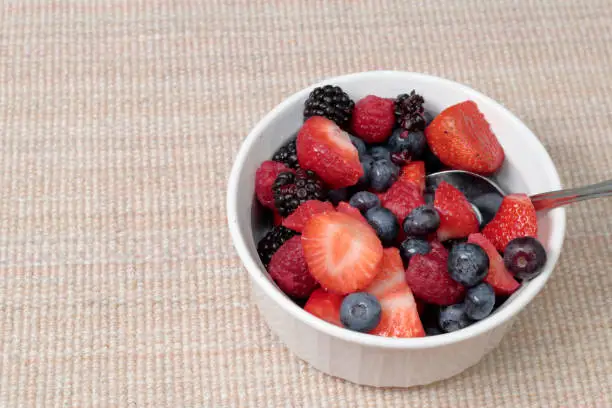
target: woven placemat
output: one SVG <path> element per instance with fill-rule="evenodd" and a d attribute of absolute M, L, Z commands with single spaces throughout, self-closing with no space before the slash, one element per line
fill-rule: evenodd
<path fill-rule="evenodd" d="M 225 217 L 225 191 L 228 172 L 240 143 L 259 118 L 288 95 L 323 77 L 371 69 L 395 69 L 425 72 L 466 83 L 502 102 L 533 129 L 550 151 L 566 185 L 575 186 L 612 177 L 612 3 L 606 0 L 509 1 L 295 0 L 161 0 L 131 1 L 8 0 L 0 4 L 0 407 L 409 407 L 612 407 L 612 320 L 610 316 L 612 199 L 570 207 L 567 241 L 557 270 L 542 294 L 527 308 L 501 346 L 473 368 L 450 380 L 408 390 L 384 390 L 358 386 L 321 374 L 291 355 L 263 324 L 249 297 L 248 279 L 231 244 Z"/>

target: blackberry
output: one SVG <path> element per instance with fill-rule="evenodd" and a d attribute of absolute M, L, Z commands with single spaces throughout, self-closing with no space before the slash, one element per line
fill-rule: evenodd
<path fill-rule="evenodd" d="M 306 119 L 312 116 L 323 116 L 333 121 L 341 127 L 346 128 L 351 117 L 354 106 L 354 103 L 346 93 L 338 86 L 326 85 L 326 86 L 315 88 L 310 94 L 305 103 L 304 118 Z"/>
<path fill-rule="evenodd" d="M 326 196 L 326 192 L 323 186 L 323 182 L 318 178 L 314 172 L 299 168 L 295 173 L 285 172 L 279 174 L 274 183 L 272 189 L 274 196 L 275 206 L 281 216 L 285 217 L 291 214 L 302 203 L 309 200 L 325 200 Z"/>
<path fill-rule="evenodd" d="M 283 226 L 276 226 L 266 234 L 258 243 L 257 248 L 258 253 L 263 264 L 267 267 L 273 255 L 285 242 L 298 233 Z"/>
<path fill-rule="evenodd" d="M 397 122 L 400 127 L 409 131 L 421 131 L 425 129 L 426 125 L 425 112 L 423 106 L 424 98 L 413 90 L 412 90 L 410 94 L 402 94 L 397 97 L 395 101 L 395 113 Z"/>
<path fill-rule="evenodd" d="M 300 167 L 298 161 L 296 147 L 296 142 L 295 138 L 284 145 L 277 150 L 272 159 L 274 161 L 284 163 L 287 167 L 291 168 L 296 169 Z"/>

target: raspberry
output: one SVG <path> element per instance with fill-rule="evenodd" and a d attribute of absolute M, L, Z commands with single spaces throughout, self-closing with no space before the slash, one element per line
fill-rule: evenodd
<path fill-rule="evenodd" d="M 275 161 L 264 161 L 260 166 L 256 172 L 255 179 L 255 189 L 256 195 L 260 203 L 267 208 L 274 209 L 274 195 L 272 189 L 272 187 L 278 175 L 283 172 L 292 172 L 292 170 L 286 167 L 283 163 L 279 163 Z"/>
<path fill-rule="evenodd" d="M 269 274 L 283 292 L 289 296 L 296 298 L 307 298 L 318 286 L 317 282 L 310 273 L 305 260 L 300 236 L 294 236 L 283 244 L 272 257 L 268 269 Z"/>
<path fill-rule="evenodd" d="M 353 111 L 352 122 L 352 131 L 359 137 L 368 143 L 380 143 L 386 141 L 391 134 L 395 123 L 394 102 L 393 100 L 377 97 L 379 96 L 369 95 L 357 102 Z"/>

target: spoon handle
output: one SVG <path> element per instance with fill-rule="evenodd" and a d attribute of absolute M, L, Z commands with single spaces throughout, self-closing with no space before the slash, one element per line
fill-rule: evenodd
<path fill-rule="evenodd" d="M 608 180 L 599 183 L 581 187 L 562 190 L 539 194 L 530 197 L 531 200 L 534 206 L 537 211 L 542 210 L 550 209 L 569 204 L 589 199 L 610 196 L 612 196 L 612 180 Z"/>

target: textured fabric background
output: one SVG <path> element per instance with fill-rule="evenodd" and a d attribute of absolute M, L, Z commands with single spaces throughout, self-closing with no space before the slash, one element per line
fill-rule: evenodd
<path fill-rule="evenodd" d="M 301 0 L 142 0 L 4 0 L 0 12 L 0 407 L 470 407 L 612 407 L 612 320 L 610 316 L 612 199 L 570 207 L 567 240 L 561 262 L 544 292 L 528 307 L 502 345 L 479 365 L 446 382 L 407 390 L 386 390 L 357 386 L 319 373 L 291 355 L 265 327 L 249 299 L 248 283 L 225 226 L 225 185 L 233 157 L 244 137 L 259 118 L 288 95 L 323 77 L 371 69 L 396 69 L 426 72 L 464 82 L 502 102 L 526 122 L 548 147 L 566 185 L 579 185 L 612 177 L 612 3 L 608 0 L 507 1 Z"/>

